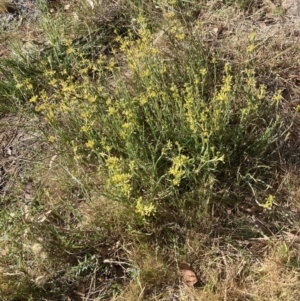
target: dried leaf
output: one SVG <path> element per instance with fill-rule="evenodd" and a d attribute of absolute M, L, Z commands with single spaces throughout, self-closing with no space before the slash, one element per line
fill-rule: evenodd
<path fill-rule="evenodd" d="M 212 29 L 212 31 L 216 36 L 219 32 L 219 28 L 216 27 Z"/>
<path fill-rule="evenodd" d="M 49 164 L 49 168 L 52 168 L 53 163 L 57 157 L 57 154 L 55 154 L 51 159 Z"/>
<path fill-rule="evenodd" d="M 85 296 L 85 285 L 81 282 L 80 282 L 77 288 L 74 292 L 77 296 L 81 298 L 82 301 Z"/>
<path fill-rule="evenodd" d="M 101 246 L 99 249 L 99 251 L 102 257 L 105 257 L 109 255 L 111 250 L 109 246 Z"/>
<path fill-rule="evenodd" d="M 219 27 L 214 27 L 212 30 L 213 34 L 218 37 L 218 35 L 222 34 L 224 30 L 228 29 L 222 25 L 217 26 Z"/>
<path fill-rule="evenodd" d="M 193 270 L 192 269 L 188 264 L 183 262 L 184 263 L 180 263 L 179 266 L 180 271 L 183 281 L 187 286 L 191 287 L 195 285 L 198 281 L 197 277 Z"/>

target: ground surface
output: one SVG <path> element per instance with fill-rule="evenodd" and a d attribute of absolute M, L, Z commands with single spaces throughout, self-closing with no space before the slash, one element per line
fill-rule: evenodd
<path fill-rule="evenodd" d="M 300 294 L 300 230 L 299 116 L 295 113 L 300 103 L 299 38 L 300 11 L 298 1 L 262 1 L 259 7 L 239 8 L 215 0 L 199 11 L 184 7 L 179 10 L 189 30 L 197 31 L 196 21 L 200 20 L 202 40 L 211 53 L 219 53 L 221 67 L 224 62 L 257 70 L 256 80 L 266 85 L 270 94 L 280 88 L 284 93 L 279 106 L 282 122 L 289 135 L 275 143 L 279 154 L 268 186 L 257 203 L 244 186 L 230 195 L 233 186 L 220 186 L 219 200 L 203 213 L 189 200 L 178 208 L 176 203 L 165 208 L 158 201 L 156 218 L 146 220 L 137 218 L 134 208 L 101 195 L 105 180 L 97 178 L 101 158 L 84 150 L 82 162 L 79 155 L 80 144 L 90 146 L 90 136 L 85 140 L 70 119 L 62 119 L 62 111 L 58 114 L 57 124 L 47 122 L 47 118 L 28 105 L 31 96 L 14 94 L 1 86 L 1 107 L 3 111 L 0 123 L 0 187 L 2 212 L 0 222 L 2 234 L 0 249 L 2 256 L 0 261 L 1 299 L 6 300 L 164 300 L 172 301 L 187 300 L 273 300 L 298 301 Z M 64 31 L 78 48 L 87 49 L 89 60 L 110 52 L 109 48 L 120 42 L 113 41 L 108 48 L 104 41 L 112 37 L 116 28 L 125 31 L 129 28 L 140 34 L 136 19 L 142 10 L 153 22 L 156 6 L 150 1 L 144 6 L 131 2 L 114 1 L 115 15 L 104 5 L 95 1 L 64 1 L 47 8 L 48 23 L 68 20 L 69 31 Z M 27 66 L 25 78 L 35 78 L 29 54 L 37 48 L 41 56 L 50 57 L 52 49 L 58 49 L 61 42 L 48 28 L 35 27 L 43 14 L 35 7 L 35 1 L 14 1 L 13 9 L 1 15 L 2 29 L 1 50 L 4 59 L 16 54 L 7 39 L 8 32 L 16 42 L 20 33 Z M 169 28 L 154 30 L 155 42 L 170 61 L 186 50 L 182 44 L 174 54 L 164 38 Z M 252 57 L 244 57 L 248 36 L 254 32 L 257 51 Z M 132 75 L 124 65 L 124 52 L 116 55 L 120 67 L 126 69 L 122 75 L 128 82 Z M 111 73 L 108 67 L 105 78 L 112 95 L 119 85 L 117 80 L 111 81 Z M 147 194 L 147 181 L 151 182 L 151 174 L 144 166 L 145 174 L 139 189 Z M 277 199 L 269 208 L 261 206 L 269 194 Z M 54 85 L 49 91 L 52 104 L 58 93 Z M 75 25 L 78 19 L 84 24 L 81 35 Z M 236 170 L 242 169 L 251 159 L 250 154 Z M 108 24 L 105 38 L 98 28 Z M 93 28 L 85 22 L 88 17 L 96 21 Z M 133 19 L 128 7 L 138 7 Z M 1 77 L 8 82 L 5 69 L 1 69 Z M 95 121 L 94 125 L 100 132 L 104 126 Z M 160 8 L 172 11 L 167 2 Z M 130 83 L 128 94 L 137 88 Z M 80 103 L 72 109 L 81 113 Z M 64 54 L 58 60 L 67 64 Z M 11 95 L 13 100 L 7 103 L 7 95 Z M 28 102 L 18 103 L 22 96 Z M 152 199 L 159 199 L 163 190 Z M 197 219 L 191 220 L 198 209 Z M 198 191 L 191 194 L 196 200 Z M 94 44 L 92 40 L 101 41 Z M 41 89 L 38 83 L 36 90 Z"/>

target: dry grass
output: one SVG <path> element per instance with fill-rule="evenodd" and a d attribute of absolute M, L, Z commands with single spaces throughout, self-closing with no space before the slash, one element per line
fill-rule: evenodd
<path fill-rule="evenodd" d="M 11 183 L 9 191 L 2 193 L 0 220 L 2 235 L 0 246 L 0 298 L 4 300 L 95 300 L 133 301 L 137 300 L 162 301 L 193 300 L 228 301 L 254 301 L 275 300 L 298 301 L 300 293 L 299 223 L 300 219 L 299 160 L 299 118 L 300 79 L 298 62 L 300 58 L 298 30 L 300 19 L 289 16 L 279 5 L 269 1 L 239 1 L 226 5 L 220 1 L 209 1 L 203 6 L 197 3 L 174 5 L 175 17 L 182 21 L 185 34 L 190 33 L 201 42 L 211 61 L 217 54 L 218 60 L 216 72 L 221 75 L 225 61 L 237 72 L 246 66 L 253 70 L 258 84 L 267 86 L 267 98 L 280 89 L 284 98 L 279 102 L 279 113 L 285 134 L 274 145 L 276 155 L 269 158 L 270 167 L 262 177 L 270 187 L 262 186 L 257 200 L 262 204 L 268 195 L 276 195 L 269 211 L 256 203 L 249 187 L 218 184 L 218 194 L 209 193 L 211 186 L 207 183 L 194 192 L 177 199 L 167 207 L 161 202 L 153 219 L 141 218 L 136 212 L 133 205 L 112 200 L 105 191 L 105 179 L 100 175 L 101 154 L 83 151 L 83 159 L 74 158 L 73 143 L 84 144 L 79 136 L 67 137 L 77 130 L 70 125 L 65 133 L 61 122 L 59 128 L 60 132 L 28 103 L 29 96 L 25 93 L 20 96 L 12 85 L 0 86 L 0 103 L 4 113 L 1 125 L 7 135 L 12 135 L 11 128 L 5 120 L 24 120 L 16 128 L 18 132 L 35 132 L 34 145 L 29 138 L 21 141 L 23 155 L 19 153 L 13 157 L 6 155 L 7 141 L 2 139 L 1 163 L 3 167 L 13 166 L 17 172 L 6 175 L 5 181 Z M 161 59 L 182 63 L 189 46 L 183 43 L 177 49 L 171 37 L 166 16 L 173 8 L 167 1 L 158 7 L 151 1 L 114 1 L 78 1 L 70 3 L 63 1 L 45 11 L 39 27 L 32 20 L 2 34 L 0 51 L 7 57 L 19 58 L 22 52 L 26 59 L 28 70 L 32 71 L 37 63 L 31 57 L 41 59 L 57 55 L 57 61 L 53 60 L 51 68 L 66 60 L 64 45 L 66 39 L 70 39 L 78 49 L 83 49 L 86 58 L 93 63 L 105 53 L 107 60 L 115 55 L 120 71 L 115 78 L 111 69 L 105 73 L 111 95 L 122 84 L 128 83 L 128 94 L 134 95 L 139 88 L 125 55 L 119 50 L 121 42 L 115 38 L 121 35 L 126 41 L 131 31 L 135 40 L 141 39 L 137 19 L 142 15 L 150 22 L 154 43 Z M 181 276 L 179 264 L 186 261 L 196 274 L 198 282 L 193 288 L 185 284 Z M 146 175 L 137 186 L 145 195 L 151 176 L 145 166 Z M 25 196 L 28 179 L 32 179 L 32 194 L 27 203 Z M 1 72 L 3 83 L 9 83 L 5 65 Z M 39 78 L 34 88 L 35 92 L 46 86 Z M 248 164 L 248 157 L 244 159 L 237 171 Z M 8 48 L 8 38 L 15 43 L 13 49 Z M 140 72 L 147 70 L 147 65 L 140 64 Z M 35 74 L 28 71 L 28 76 L 36 79 Z M 65 140 L 58 138 L 61 133 L 65 136 Z M 255 40 L 255 48 L 249 50 Z M 13 117 L 6 112 L 13 111 Z"/>

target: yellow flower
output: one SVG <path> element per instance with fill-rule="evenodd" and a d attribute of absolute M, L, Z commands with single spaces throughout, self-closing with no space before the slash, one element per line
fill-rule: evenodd
<path fill-rule="evenodd" d="M 46 114 L 47 119 L 50 121 L 52 121 L 54 118 L 54 113 L 51 107 L 47 108 L 48 110 Z"/>
<path fill-rule="evenodd" d="M 94 148 L 94 144 L 95 144 L 94 140 L 90 140 L 84 145 L 88 148 L 94 149 L 92 148 Z"/>
<path fill-rule="evenodd" d="M 53 80 L 49 81 L 49 85 L 54 86 L 56 86 L 57 82 L 57 79 L 51 79 Z"/>
<path fill-rule="evenodd" d="M 185 36 L 186 35 L 182 32 L 180 33 L 175 34 L 175 38 L 178 40 L 184 40 Z"/>
<path fill-rule="evenodd" d="M 114 107 L 109 107 L 107 110 L 108 115 L 112 115 L 116 113 L 117 111 L 118 110 Z"/>
<path fill-rule="evenodd" d="M 273 100 L 278 104 L 279 101 L 283 99 L 282 94 L 282 90 L 278 90 L 275 94 L 274 96 L 273 94 L 272 100 Z"/>
<path fill-rule="evenodd" d="M 127 122 L 123 124 L 122 127 L 122 128 L 127 129 L 128 129 L 132 128 L 133 124 L 131 122 Z"/>
<path fill-rule="evenodd" d="M 33 90 L 33 85 L 31 83 L 27 83 L 25 87 L 25 90 L 29 91 Z"/>
<path fill-rule="evenodd" d="M 107 145 L 105 145 L 104 148 L 108 153 L 110 153 L 112 149 L 112 147 Z"/>
<path fill-rule="evenodd" d="M 204 77 L 207 73 L 207 69 L 203 68 L 201 68 L 199 72 L 200 72 L 201 76 L 203 76 Z"/>
<path fill-rule="evenodd" d="M 83 125 L 80 130 L 82 132 L 88 132 L 89 130 L 89 126 L 87 125 Z"/>
<path fill-rule="evenodd" d="M 146 69 L 142 70 L 140 74 L 142 78 L 149 77 L 150 75 L 151 74 L 149 69 Z"/>
<path fill-rule="evenodd" d="M 79 74 L 83 75 L 88 73 L 89 69 L 87 66 L 86 68 L 82 68 L 84 69 L 79 70 Z"/>
<path fill-rule="evenodd" d="M 74 155 L 74 157 L 73 157 L 75 161 L 78 161 L 82 159 L 82 156 L 80 155 Z"/>
<path fill-rule="evenodd" d="M 44 72 L 45 77 L 49 77 L 47 76 L 52 77 L 54 74 L 55 76 L 56 71 L 52 70 L 48 70 Z"/>
<path fill-rule="evenodd" d="M 120 164 L 120 160 L 116 157 L 111 157 L 113 156 L 109 157 L 106 160 L 106 164 L 109 170 L 113 170 L 119 166 Z"/>
<path fill-rule="evenodd" d="M 175 17 L 175 15 L 174 11 L 171 11 L 166 14 L 165 13 L 165 17 L 168 19 L 171 19 Z"/>
<path fill-rule="evenodd" d="M 71 46 L 73 41 L 71 40 L 73 39 L 66 39 L 64 43 L 65 46 Z"/>
<path fill-rule="evenodd" d="M 254 51 L 256 47 L 255 44 L 250 44 L 247 48 L 247 52 L 249 52 L 249 53 Z"/>
<path fill-rule="evenodd" d="M 69 47 L 66 52 L 67 54 L 71 54 L 75 53 L 75 49 L 73 47 Z"/>
<path fill-rule="evenodd" d="M 261 206 L 265 209 L 263 210 L 271 210 L 275 201 L 275 197 L 272 195 L 267 195 L 269 196 L 265 199 L 265 203 Z"/>
<path fill-rule="evenodd" d="M 250 41 L 254 41 L 256 38 L 256 31 L 254 30 L 253 29 L 252 34 L 251 32 L 248 36 L 248 40 Z"/>
<path fill-rule="evenodd" d="M 37 101 L 38 96 L 36 95 L 32 96 L 29 100 L 29 102 L 34 103 Z"/>
<path fill-rule="evenodd" d="M 140 97 L 142 98 L 139 99 L 139 102 L 142 106 L 146 104 L 148 100 L 147 98 L 148 97 L 144 95 Z"/>
<path fill-rule="evenodd" d="M 148 204 L 144 203 L 142 197 L 139 197 L 136 204 L 135 211 L 138 215 L 139 213 L 143 218 L 148 217 L 155 214 L 156 210 L 156 209 L 152 202 L 151 202 Z"/>
<path fill-rule="evenodd" d="M 133 160 L 132 159 L 129 163 L 129 168 L 130 172 L 133 172 L 135 169 L 135 161 Z"/>
<path fill-rule="evenodd" d="M 54 136 L 49 136 L 48 141 L 51 142 L 52 142 L 56 141 L 56 137 Z"/>
<path fill-rule="evenodd" d="M 261 100 L 265 97 L 266 93 L 266 86 L 262 84 L 259 88 L 258 99 Z"/>
<path fill-rule="evenodd" d="M 174 186 L 179 186 L 181 180 L 185 174 L 185 165 L 188 163 L 189 159 L 187 156 L 181 154 L 173 158 L 173 162 L 172 166 L 169 170 L 169 175 L 170 173 L 173 177 L 173 181 L 172 181 Z"/>
<path fill-rule="evenodd" d="M 88 99 L 89 104 L 90 103 L 94 103 L 96 100 L 96 96 L 90 96 Z"/>

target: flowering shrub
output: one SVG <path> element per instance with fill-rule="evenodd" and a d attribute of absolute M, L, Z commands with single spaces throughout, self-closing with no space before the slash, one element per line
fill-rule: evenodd
<path fill-rule="evenodd" d="M 258 179 L 260 169 L 264 169 L 263 163 L 278 135 L 279 122 L 276 112 L 281 95 L 279 90 L 272 100 L 266 86 L 257 84 L 254 68 L 238 68 L 227 63 L 219 64 L 216 54 L 210 54 L 195 35 L 187 32 L 171 10 L 164 15 L 169 26 L 164 35 L 164 48 L 149 28 L 144 16 L 140 16 L 137 21 L 137 36 L 130 33 L 126 36 L 117 36 L 115 41 L 119 46 L 112 49 L 111 55 L 100 55 L 95 61 L 87 59 L 80 47 L 76 48 L 70 40 L 66 40 L 63 46 L 65 50 L 63 61 L 50 55 L 38 63 L 39 70 L 43 70 L 38 89 L 35 90 L 30 80 L 17 78 L 17 89 L 29 91 L 28 101 L 37 113 L 42 115 L 52 128 L 52 133 L 49 137 L 50 142 L 60 140 L 68 149 L 77 164 L 91 164 L 98 167 L 94 170 L 105 185 L 102 193 L 131 207 L 144 219 L 155 215 L 158 209 L 179 204 L 179 200 L 186 197 L 194 191 L 204 191 L 204 186 L 209 185 L 210 196 L 203 196 L 207 199 L 232 185 L 232 181 L 239 185 L 247 185 L 255 195 L 255 182 L 263 183 L 263 179 Z M 247 51 L 251 54 L 256 37 L 252 33 Z"/>

